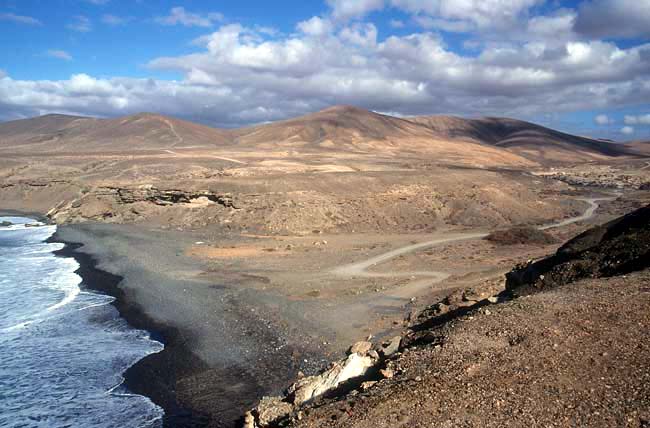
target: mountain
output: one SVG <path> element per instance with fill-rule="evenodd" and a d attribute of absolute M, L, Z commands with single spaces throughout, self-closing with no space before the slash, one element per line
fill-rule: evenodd
<path fill-rule="evenodd" d="M 318 112 L 292 119 L 233 131 L 235 143 L 242 147 L 255 147 L 259 150 L 296 150 L 309 152 L 352 153 L 382 157 L 393 157 L 397 156 L 433 158 L 440 162 L 457 163 L 477 165 L 529 165 L 529 161 L 521 156 L 497 148 L 484 145 L 477 141 L 456 141 L 440 137 L 432 129 L 413 121 L 381 114 L 350 106 L 334 106 Z"/>
<path fill-rule="evenodd" d="M 475 156 L 484 158 L 485 164 L 499 159 L 505 163 L 525 164 L 530 163 L 591 161 L 629 154 L 624 146 L 609 142 L 571 135 L 520 120 L 501 118 L 468 119 L 451 116 L 427 116 L 400 118 L 380 114 L 349 106 L 337 106 L 297 118 L 238 130 L 234 131 L 235 141 L 244 146 L 276 147 L 280 145 L 286 148 L 345 150 L 358 152 L 391 153 L 396 151 L 418 153 L 436 153 L 443 159 Z"/>
<path fill-rule="evenodd" d="M 142 113 L 114 119 L 99 119 L 60 115 L 50 115 L 0 124 L 0 149 L 8 151 L 75 152 L 128 151 L 184 149 L 223 149 L 229 147 L 239 150 L 263 152 L 270 150 L 284 152 L 351 153 L 383 157 L 426 157 L 442 163 L 524 166 L 554 162 L 578 162 L 599 160 L 630 153 L 628 147 L 603 141 L 570 135 L 527 122 L 504 118 L 467 119 L 449 116 L 429 116 L 402 118 L 385 115 L 350 106 L 334 106 L 318 112 L 287 120 L 233 130 L 222 130 L 158 114 Z"/>
<path fill-rule="evenodd" d="M 406 120 L 376 113 L 366 110 L 350 106 L 334 106 L 318 112 L 287 120 L 241 129 L 234 131 L 237 141 L 245 145 L 277 143 L 307 147 L 312 147 L 341 149 L 345 148 L 353 150 L 358 149 L 358 145 L 365 141 L 390 141 L 398 139 L 411 137 L 434 136 L 430 131 L 416 123 Z"/>
<path fill-rule="evenodd" d="M 650 140 L 646 141 L 637 141 L 629 143 L 626 144 L 626 147 L 633 151 L 641 154 L 645 156 L 650 156 Z"/>
<path fill-rule="evenodd" d="M 156 114 L 141 113 L 113 119 L 100 119 L 56 114 L 8 122 L 0 124 L 0 148 L 17 151 L 62 152 L 73 151 L 77 152 L 122 151 L 181 148 L 214 148 L 218 145 L 231 142 L 228 132 L 178 119 Z"/>
<path fill-rule="evenodd" d="M 432 130 L 440 138 L 478 142 L 505 149 L 529 159 L 542 162 L 547 161 L 564 161 L 572 162 L 596 160 L 614 156 L 619 156 L 630 154 L 624 146 L 609 142 L 571 135 L 528 122 L 514 119 L 490 117 L 478 119 L 467 119 L 450 116 L 422 116 L 410 118 L 413 122 L 421 124 Z"/>

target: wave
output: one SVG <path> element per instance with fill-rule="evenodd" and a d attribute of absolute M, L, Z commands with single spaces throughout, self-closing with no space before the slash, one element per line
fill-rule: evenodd
<path fill-rule="evenodd" d="M 62 248 L 63 244 L 43 242 L 56 232 L 55 225 L 25 226 L 35 220 L 16 217 L 0 217 L 0 221 L 12 221 L 12 226 L 0 228 L 0 345 L 3 363 L 0 367 L 0 406 L 4 409 L 0 414 L 0 427 L 39 426 L 94 426 L 106 428 L 115 426 L 141 428 L 162 426 L 163 411 L 146 397 L 130 393 L 123 385 L 123 373 L 140 359 L 163 350 L 163 344 L 152 339 L 147 331 L 132 329 L 117 313 L 111 296 L 82 290 L 82 278 L 74 272 L 80 267 L 72 257 L 56 257 L 53 252 Z"/>

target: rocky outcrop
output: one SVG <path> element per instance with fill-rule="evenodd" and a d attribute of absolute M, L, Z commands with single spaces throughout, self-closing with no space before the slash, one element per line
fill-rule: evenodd
<path fill-rule="evenodd" d="M 484 239 L 498 245 L 516 245 L 535 244 L 546 245 L 556 242 L 555 238 L 550 234 L 537 228 L 528 226 L 522 226 L 518 227 L 513 227 L 508 229 L 495 231 L 491 233 L 486 237 Z"/>
<path fill-rule="evenodd" d="M 360 354 L 355 352 L 349 354 L 346 359 L 333 363 L 329 369 L 318 375 L 306 377 L 299 380 L 290 387 L 288 391 L 291 402 L 295 406 L 300 406 L 304 404 L 309 403 L 331 391 L 333 391 L 347 382 L 363 377 L 379 360 L 366 354 Z"/>
<path fill-rule="evenodd" d="M 563 245 L 553 256 L 537 261 L 518 266 L 506 276 L 506 289 L 517 294 L 523 294 L 570 283 L 579 279 L 614 276 L 650 267 L 650 204 L 606 224 L 590 229 Z"/>
<path fill-rule="evenodd" d="M 178 204 L 206 203 L 216 203 L 229 208 L 235 208 L 231 194 L 220 194 L 208 191 L 189 191 L 174 189 L 161 189 L 151 186 L 144 186 L 136 188 L 107 187 L 97 189 L 96 194 L 113 196 L 117 199 L 119 203 L 128 204 L 145 201 L 164 206 Z"/>
<path fill-rule="evenodd" d="M 193 210 L 213 206 L 225 208 L 229 211 L 237 210 L 232 195 L 228 193 L 219 193 L 207 190 L 160 189 L 150 185 L 135 187 L 99 187 L 87 190 L 71 200 L 62 201 L 53 208 L 48 211 L 47 216 L 58 222 L 68 222 L 83 221 L 88 219 L 104 221 L 121 222 L 138 221 L 149 216 L 159 215 L 165 207 L 176 207 L 184 209 L 188 213 Z M 199 210 L 191 219 L 183 218 L 183 222 L 202 219 Z"/>
<path fill-rule="evenodd" d="M 284 397 L 264 397 L 255 409 L 245 415 L 245 426 L 251 428 L 259 428 L 275 426 L 281 421 L 294 417 L 300 418 L 300 410 L 302 406 L 307 405 L 321 398 L 342 394 L 357 388 L 364 390 L 373 386 L 379 379 L 392 377 L 394 372 L 388 359 L 399 352 L 402 336 L 397 336 L 376 346 L 367 341 L 356 342 L 349 350 L 346 358 L 332 363 L 329 368 L 317 375 L 302 377 L 289 387 Z"/>

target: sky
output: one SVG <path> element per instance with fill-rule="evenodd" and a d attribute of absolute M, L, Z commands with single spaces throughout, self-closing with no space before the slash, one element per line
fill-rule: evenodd
<path fill-rule="evenodd" d="M 236 127 L 293 117 L 343 103 L 397 116 L 450 114 L 468 117 L 503 116 L 528 120 L 569 132 L 620 141 L 650 138 L 650 0 L 298 0 L 269 2 L 264 0 L 214 1 L 94 0 L 0 0 L 0 120 L 11 120 L 51 113 L 114 117 L 145 111 L 166 114 L 219 127 Z"/>

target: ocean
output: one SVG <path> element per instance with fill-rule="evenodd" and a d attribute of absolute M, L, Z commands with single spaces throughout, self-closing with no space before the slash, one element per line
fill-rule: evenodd
<path fill-rule="evenodd" d="M 57 230 L 55 225 L 25 226 L 36 222 L 32 219 L 21 217 L 0 217 L 0 221 L 10 221 L 13 225 L 0 228 L 0 427 L 135 427 L 162 427 L 163 410 L 145 397 L 129 393 L 122 384 L 124 371 L 144 356 L 162 350 L 162 344 L 151 339 L 147 332 L 130 328 L 111 304 L 114 298 L 88 290 L 74 271 L 80 266 L 73 258 L 55 256 L 53 252 L 63 248 L 63 244 L 44 242 Z"/>

